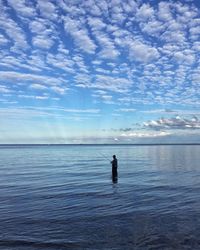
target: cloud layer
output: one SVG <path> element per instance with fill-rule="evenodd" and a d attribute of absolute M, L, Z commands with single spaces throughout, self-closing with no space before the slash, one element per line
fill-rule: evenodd
<path fill-rule="evenodd" d="M 158 130 L 165 129 L 199 129 L 198 111 L 200 103 L 199 95 L 200 73 L 200 15 L 198 1 L 180 1 L 100 0 L 77 1 L 69 0 L 36 0 L 30 1 L 0 0 L 0 93 L 1 107 L 12 111 L 14 107 L 21 109 L 30 107 L 34 104 L 42 109 L 50 105 L 57 105 L 57 112 L 67 111 L 74 114 L 80 113 L 89 114 L 82 110 L 94 111 L 98 110 L 98 114 L 106 114 L 104 118 L 107 124 L 109 118 L 115 117 L 116 121 L 120 121 L 118 128 L 125 127 L 126 117 L 137 120 L 140 124 L 148 119 L 152 121 L 144 123 L 146 129 Z M 174 110 L 182 110 L 174 114 L 190 112 L 191 109 L 196 110 L 194 118 L 169 117 L 170 112 Z M 165 110 L 164 115 L 169 118 L 158 118 L 159 110 Z M 76 117 L 78 121 L 84 117 Z"/>
<path fill-rule="evenodd" d="M 188 119 L 178 116 L 171 118 L 161 118 L 157 120 L 153 120 L 144 123 L 144 126 L 150 128 L 157 130 L 166 129 L 164 130 L 173 129 L 200 129 L 200 121 L 195 115 L 192 119 Z"/>
<path fill-rule="evenodd" d="M 1 30 L 0 39 L 0 45 L 2 49 L 0 53 L 0 65 L 1 69 L 0 80 L 3 86 L 10 80 L 18 85 L 32 85 L 36 87 L 26 89 L 26 94 L 32 95 L 33 89 L 37 89 L 36 84 L 44 85 L 43 89 L 37 85 L 41 95 L 52 96 L 52 91 L 62 96 L 69 89 L 76 87 L 81 91 L 81 87 L 93 91 L 93 98 L 107 104 L 112 95 L 112 103 L 117 101 L 121 103 L 125 101 L 131 105 L 138 103 L 152 104 L 150 103 L 165 104 L 181 103 L 186 105 L 199 104 L 199 97 L 197 91 L 200 78 L 199 69 L 199 52 L 200 48 L 199 37 L 200 33 L 199 8 L 192 2 L 184 3 L 180 2 L 164 1 L 154 4 L 131 0 L 121 1 L 97 1 L 93 0 L 87 1 L 44 1 L 17 1 L 0 1 L 1 14 L 0 19 Z M 21 89 L 17 86 L 11 88 L 12 94 L 20 98 L 18 94 Z M 94 93 L 97 90 L 105 91 L 103 95 Z M 48 85 L 52 86 L 47 89 Z"/>

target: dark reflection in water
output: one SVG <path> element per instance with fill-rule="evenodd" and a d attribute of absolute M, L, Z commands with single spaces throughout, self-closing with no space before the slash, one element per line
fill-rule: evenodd
<path fill-rule="evenodd" d="M 200 146 L 167 146 L 92 146 L 26 147 L 14 148 L 10 147 L 0 148 L 0 249 L 4 250 L 27 249 L 141 249 L 200 249 L 200 170 L 199 166 L 200 158 Z M 110 177 L 110 164 L 101 155 L 111 156 L 117 153 L 119 175 Z"/>
<path fill-rule="evenodd" d="M 112 172 L 112 181 L 113 183 L 117 183 L 118 181 L 118 171 L 116 170 Z"/>

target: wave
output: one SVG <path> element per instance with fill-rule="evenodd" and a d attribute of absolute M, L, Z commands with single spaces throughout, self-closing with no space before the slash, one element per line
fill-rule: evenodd
<path fill-rule="evenodd" d="M 58 249 L 62 250 L 63 249 L 76 249 L 80 247 L 80 243 L 72 242 L 43 242 L 39 241 L 23 240 L 0 240 L 0 247 L 4 247 L 12 249 L 17 248 L 17 249 L 21 249 L 22 247 L 26 249 L 50 249 L 48 250 L 54 249 L 52 250 Z"/>

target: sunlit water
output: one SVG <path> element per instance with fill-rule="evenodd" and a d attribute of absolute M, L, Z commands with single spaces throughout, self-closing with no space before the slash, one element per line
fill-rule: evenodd
<path fill-rule="evenodd" d="M 200 249 L 200 146 L 172 146 L 168 145 L 164 146 L 82 146 L 0 146 L 0 249 L 7 250 L 27 250 L 40 249 L 44 250 L 83 249 L 145 249 Z M 110 162 L 113 154 L 117 155 L 119 163 L 118 174 L 118 179 L 117 183 L 112 183 Z"/>

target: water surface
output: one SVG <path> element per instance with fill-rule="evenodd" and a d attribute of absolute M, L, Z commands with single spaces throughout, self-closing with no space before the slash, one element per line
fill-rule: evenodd
<path fill-rule="evenodd" d="M 200 249 L 200 170 L 199 166 L 200 158 L 200 146 L 196 145 L 156 145 L 152 146 L 114 145 L 105 146 L 100 145 L 36 146 L 0 146 L 0 249 L 6 250 L 41 249 L 47 250 L 56 249 L 176 249 Z M 110 161 L 113 154 L 117 155 L 119 163 L 117 184 L 112 182 Z"/>

